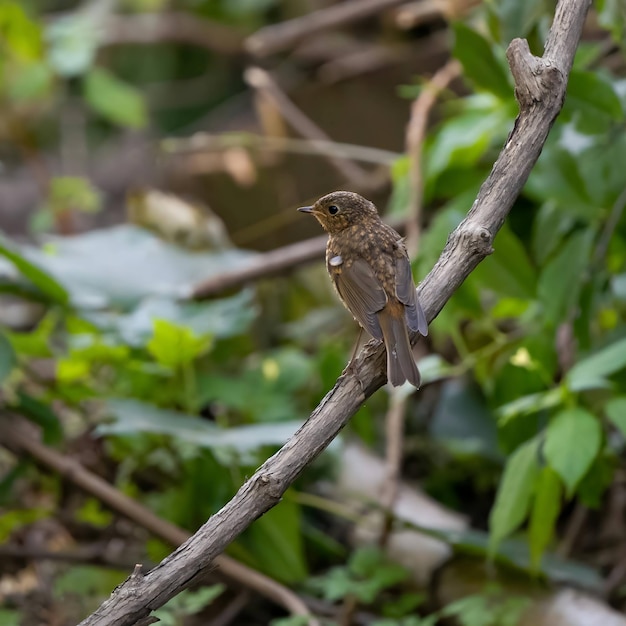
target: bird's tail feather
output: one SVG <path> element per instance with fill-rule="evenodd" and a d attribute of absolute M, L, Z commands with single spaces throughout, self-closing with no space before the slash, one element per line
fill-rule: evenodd
<path fill-rule="evenodd" d="M 420 374 L 413 356 L 407 328 L 403 317 L 399 318 L 388 314 L 380 314 L 379 318 L 387 353 L 387 377 L 392 386 L 402 385 L 407 380 L 418 389 L 421 383 Z"/>

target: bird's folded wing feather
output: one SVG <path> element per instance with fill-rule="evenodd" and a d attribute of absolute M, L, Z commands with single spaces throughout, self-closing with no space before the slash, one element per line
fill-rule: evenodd
<path fill-rule="evenodd" d="M 382 339 L 383 335 L 376 314 L 381 311 L 387 302 L 387 297 L 383 288 L 369 264 L 362 259 L 357 259 L 348 267 L 344 267 L 335 277 L 336 287 L 341 297 L 352 314 L 364 329 L 376 339 Z"/>
<path fill-rule="evenodd" d="M 428 332 L 428 325 L 423 311 L 417 298 L 417 294 L 411 271 L 410 261 L 406 255 L 397 256 L 396 265 L 396 295 L 399 301 L 405 305 L 405 316 L 408 327 L 414 331 L 418 331 L 422 336 L 427 336 Z"/>

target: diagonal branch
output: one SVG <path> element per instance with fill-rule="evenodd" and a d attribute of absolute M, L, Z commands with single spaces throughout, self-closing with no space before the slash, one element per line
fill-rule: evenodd
<path fill-rule="evenodd" d="M 217 556 L 254 521 L 278 503 L 286 490 L 303 470 L 329 445 L 364 401 L 385 383 L 383 345 L 369 342 L 355 359 L 349 371 L 342 376 L 299 430 L 278 452 L 266 461 L 229 502 L 200 528 L 196 534 L 145 576 L 132 578 L 123 583 L 98 610 L 82 622 L 81 626 L 132 625 L 200 578 Z M 591 0 L 559 0 L 543 58 L 532 57 L 525 41 L 517 39 L 510 43 L 507 55 L 515 83 L 520 112 L 508 139 L 466 218 L 450 236 L 441 257 L 419 288 L 420 298 L 428 320 L 432 320 L 475 267 L 491 252 L 493 239 L 503 223 L 539 155 L 563 103 L 569 72 Z"/>

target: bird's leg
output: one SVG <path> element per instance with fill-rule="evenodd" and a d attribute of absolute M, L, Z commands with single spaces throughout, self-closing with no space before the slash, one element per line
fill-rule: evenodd
<path fill-rule="evenodd" d="M 358 377 L 358 372 L 354 364 L 355 359 L 359 349 L 363 335 L 363 328 L 359 326 L 359 332 L 349 361 L 342 373 L 342 376 L 350 373 L 354 374 L 359 381 L 359 383 L 363 391 L 363 385 L 359 376 Z"/>
<path fill-rule="evenodd" d="M 359 347 L 363 333 L 363 328 L 359 326 L 359 333 L 356 340 L 350 359 L 346 367 L 346 369 L 352 368 L 351 367 L 356 356 L 358 352 Z"/>

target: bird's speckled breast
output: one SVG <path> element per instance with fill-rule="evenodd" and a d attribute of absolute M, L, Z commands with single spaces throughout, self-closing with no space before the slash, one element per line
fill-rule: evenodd
<path fill-rule="evenodd" d="M 401 239 L 398 239 L 398 234 L 381 220 L 372 220 L 351 226 L 329 237 L 326 250 L 326 263 L 328 272 L 334 283 L 341 272 L 350 267 L 355 259 L 362 258 L 369 264 L 378 280 L 388 295 L 395 297 L 396 259 L 407 254 Z M 337 257 L 341 257 L 341 264 L 337 264 Z"/>

